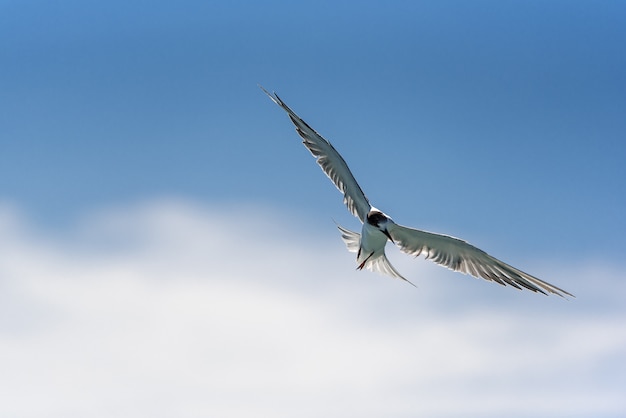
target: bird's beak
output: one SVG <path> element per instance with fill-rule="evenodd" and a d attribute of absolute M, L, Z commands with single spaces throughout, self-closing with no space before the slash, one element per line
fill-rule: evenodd
<path fill-rule="evenodd" d="M 383 232 L 392 243 L 395 244 L 395 242 L 386 229 L 382 229 L 381 232 Z"/>

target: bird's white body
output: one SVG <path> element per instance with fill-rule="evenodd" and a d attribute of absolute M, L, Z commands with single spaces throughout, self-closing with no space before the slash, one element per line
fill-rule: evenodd
<path fill-rule="evenodd" d="M 315 131 L 294 112 L 275 94 L 271 94 L 261 87 L 270 99 L 286 111 L 302 139 L 305 146 L 313 155 L 322 169 L 344 196 L 344 201 L 349 211 L 363 223 L 361 235 L 337 225 L 349 251 L 357 253 L 358 269 L 364 268 L 407 281 L 389 262 L 385 254 L 385 246 L 388 240 L 397 245 L 403 252 L 416 256 L 423 255 L 436 263 L 453 270 L 520 289 L 525 288 L 532 291 L 546 294 L 550 293 L 562 296 L 574 296 L 569 293 L 507 264 L 464 241 L 450 236 L 423 231 L 398 225 L 388 216 L 372 206 L 341 156 L 330 143 Z"/>
<path fill-rule="evenodd" d="M 357 262 L 359 265 L 367 260 L 372 260 L 385 255 L 384 249 L 388 240 L 387 236 L 378 229 L 366 222 L 362 227 L 360 246 L 357 258 Z"/>

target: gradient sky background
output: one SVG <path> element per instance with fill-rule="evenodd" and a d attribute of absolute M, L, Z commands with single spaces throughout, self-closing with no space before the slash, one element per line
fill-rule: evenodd
<path fill-rule="evenodd" d="M 249 416 L 614 417 L 626 415 L 626 292 L 621 265 L 626 247 L 626 3 L 618 1 L 266 2 L 0 1 L 0 250 L 0 390 L 9 400 L 0 402 L 0 416 L 129 416 Z M 360 227 L 298 139 L 286 115 L 257 88 L 257 83 L 275 92 L 341 152 L 370 200 L 398 223 L 462 237 L 502 259 L 577 295 L 574 301 L 543 297 L 473 280 L 389 250 L 393 264 L 420 288 L 354 270 L 354 255 L 346 252 L 331 219 L 355 230 Z"/>

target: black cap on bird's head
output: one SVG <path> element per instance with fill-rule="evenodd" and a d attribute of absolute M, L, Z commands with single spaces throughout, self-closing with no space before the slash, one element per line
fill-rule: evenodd
<path fill-rule="evenodd" d="M 367 223 L 373 226 L 379 227 L 380 224 L 384 224 L 385 222 L 386 221 L 390 219 L 389 217 L 377 209 L 373 208 L 369 211 L 369 212 L 367 216 Z"/>
<path fill-rule="evenodd" d="M 387 229 L 387 223 L 392 222 L 390 217 L 389 217 L 380 211 L 374 208 L 372 208 L 369 212 L 366 220 L 368 224 L 373 226 L 380 230 L 384 234 L 385 234 L 390 241 L 394 242 L 389 233 Z"/>

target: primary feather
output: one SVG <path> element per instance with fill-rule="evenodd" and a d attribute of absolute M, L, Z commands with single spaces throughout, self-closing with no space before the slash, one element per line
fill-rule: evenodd
<path fill-rule="evenodd" d="M 345 161 L 332 145 L 305 122 L 282 101 L 275 93 L 271 94 L 261 86 L 259 86 L 268 96 L 273 101 L 287 112 L 298 133 L 301 137 L 305 146 L 316 159 L 321 168 L 344 196 L 344 202 L 350 212 L 364 222 L 371 205 L 355 179 Z"/>

